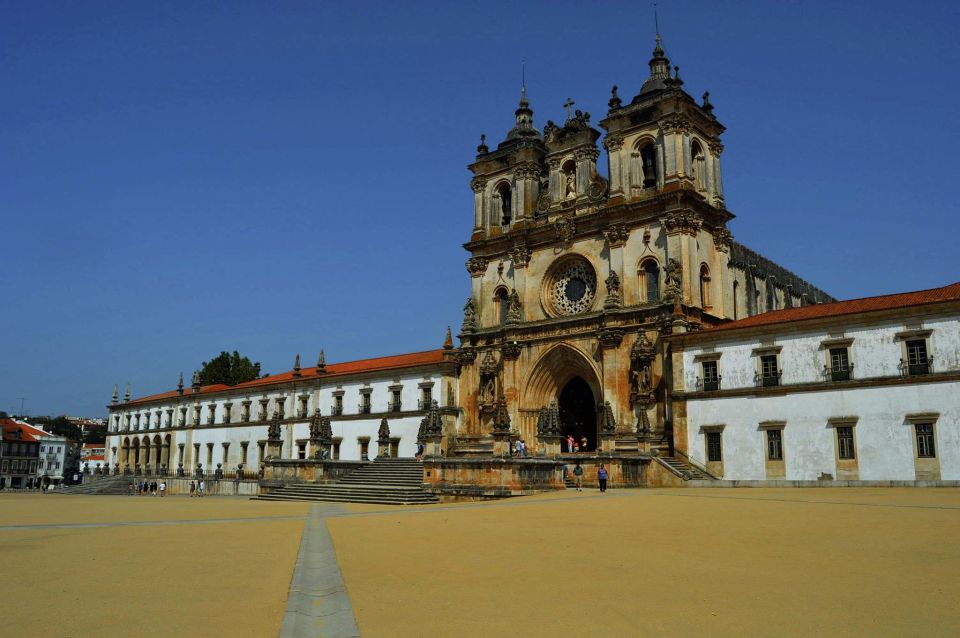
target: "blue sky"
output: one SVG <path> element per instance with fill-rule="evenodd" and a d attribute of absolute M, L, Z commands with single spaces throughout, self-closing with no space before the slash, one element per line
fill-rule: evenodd
<path fill-rule="evenodd" d="M 298 351 L 309 364 L 324 347 L 329 362 L 439 347 L 447 324 L 457 327 L 469 288 L 463 248 L 473 221 L 468 171 L 481 131 L 496 144 L 511 126 L 523 59 L 536 125 L 562 118 L 567 96 L 600 120 L 613 83 L 627 99 L 646 78 L 654 34 L 650 2 L 334 3 L 0 2 L 0 216 L 4 266 L 0 272 L 0 410 L 18 409 L 21 396 L 30 414 L 103 414 L 114 384 L 132 383 L 135 396 L 163 390 L 222 350 L 240 350 L 274 373 L 289 369 Z M 956 199 L 960 4 L 953 2 L 662 2 L 659 9 L 665 49 L 694 97 L 707 90 L 727 131 L 722 167 L 733 236 L 841 299 L 938 286 L 960 279 L 954 244 L 960 232 Z"/>

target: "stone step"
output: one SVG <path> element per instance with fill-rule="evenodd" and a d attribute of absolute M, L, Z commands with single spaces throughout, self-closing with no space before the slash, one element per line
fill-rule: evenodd
<path fill-rule="evenodd" d="M 435 497 L 425 496 L 421 496 L 406 498 L 391 498 L 369 497 L 354 496 L 348 497 L 342 497 L 334 495 L 304 496 L 289 496 L 270 494 L 258 496 L 255 500 L 278 501 L 301 501 L 334 502 L 369 504 L 396 505 L 433 504 L 440 502 Z"/>

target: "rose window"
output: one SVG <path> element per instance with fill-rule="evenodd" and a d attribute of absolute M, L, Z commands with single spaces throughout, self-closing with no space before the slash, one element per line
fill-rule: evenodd
<path fill-rule="evenodd" d="M 596 277 L 592 267 L 584 260 L 578 260 L 561 266 L 552 278 L 549 291 L 549 301 L 555 312 L 561 315 L 570 315 L 582 313 L 590 309 L 596 294 Z"/>

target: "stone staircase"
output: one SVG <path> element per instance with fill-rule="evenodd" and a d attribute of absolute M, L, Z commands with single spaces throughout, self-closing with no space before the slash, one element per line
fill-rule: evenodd
<path fill-rule="evenodd" d="M 96 479 L 85 477 L 85 481 L 81 484 L 55 490 L 51 493 L 57 494 L 74 495 L 78 494 L 89 495 L 124 495 L 129 494 L 128 484 L 134 480 L 134 477 L 130 476 L 115 475 Z"/>
<path fill-rule="evenodd" d="M 675 456 L 658 456 L 653 458 L 672 473 L 684 480 L 715 480 L 715 477 L 711 476 L 701 469 Z"/>
<path fill-rule="evenodd" d="M 378 458 L 371 463 L 361 466 L 335 483 L 319 484 L 288 484 L 274 491 L 259 495 L 256 500 L 291 501 L 319 501 L 401 505 L 414 504 L 430 504 L 439 502 L 436 496 L 423 490 L 423 467 L 420 461 L 412 459 Z"/>

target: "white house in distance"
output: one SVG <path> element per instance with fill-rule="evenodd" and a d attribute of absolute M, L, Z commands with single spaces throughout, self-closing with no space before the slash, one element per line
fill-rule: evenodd
<path fill-rule="evenodd" d="M 729 480 L 834 480 L 875 481 L 960 480 L 960 282 L 940 288 L 767 312 L 710 329 L 671 336 L 673 375 L 672 416 L 676 448 L 716 477 Z"/>
<path fill-rule="evenodd" d="M 322 354 L 317 366 L 300 369 L 299 358 L 291 371 L 232 386 L 195 384 L 184 389 L 182 379 L 177 390 L 131 400 L 129 393 L 121 403 L 115 394 L 110 410 L 105 455 L 110 470 L 176 475 L 179 469 L 192 476 L 200 464 L 204 473 L 212 474 L 218 464 L 226 477 L 235 477 L 238 465 L 243 464 L 244 476 L 254 476 L 264 458 L 269 422 L 278 412 L 281 417 L 282 458 L 307 459 L 310 420 L 318 411 L 330 419 L 333 436 L 332 459 L 345 460 L 374 459 L 378 451 L 378 432 L 382 418 L 388 420 L 391 456 L 415 456 L 419 423 L 434 400 L 444 407 L 457 405 L 454 351 L 449 337 L 444 349 L 327 365 Z"/>

